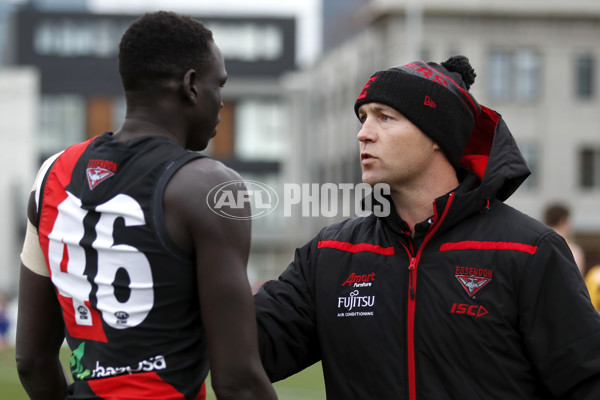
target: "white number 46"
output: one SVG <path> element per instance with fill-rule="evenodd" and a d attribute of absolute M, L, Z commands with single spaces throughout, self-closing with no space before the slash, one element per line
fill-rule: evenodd
<path fill-rule="evenodd" d="M 92 245 L 97 254 L 97 273 L 91 278 L 97 287 L 96 295 L 97 303 L 95 308 L 100 312 L 105 323 L 114 328 L 121 329 L 137 326 L 145 319 L 152 308 L 154 302 L 153 281 L 150 264 L 146 256 L 136 248 L 129 245 L 114 243 L 114 229 L 116 218 L 122 218 L 126 226 L 136 226 L 145 224 L 144 214 L 138 202 L 131 197 L 120 193 L 108 201 L 95 207 L 100 216 L 94 228 L 95 234 Z M 86 252 L 80 244 L 85 234 L 84 219 L 90 212 L 82 207 L 81 200 L 67 192 L 67 198 L 59 204 L 55 223 L 49 235 L 48 256 L 53 283 L 57 288 L 67 328 L 72 335 L 80 338 L 102 340 L 93 336 L 98 333 L 104 336 L 101 321 L 97 321 L 97 312 L 90 307 L 90 297 L 93 287 L 86 273 Z M 121 288 L 126 295 L 117 297 L 114 284 L 117 273 L 121 268 L 127 273 L 129 280 L 128 287 Z"/>

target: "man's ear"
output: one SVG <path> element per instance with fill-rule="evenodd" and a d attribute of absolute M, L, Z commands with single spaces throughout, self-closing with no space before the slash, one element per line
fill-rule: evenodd
<path fill-rule="evenodd" d="M 197 83 L 197 75 L 195 69 L 190 69 L 184 74 L 183 81 L 183 93 L 185 98 L 190 101 L 194 103 L 197 101 L 198 92 Z"/>

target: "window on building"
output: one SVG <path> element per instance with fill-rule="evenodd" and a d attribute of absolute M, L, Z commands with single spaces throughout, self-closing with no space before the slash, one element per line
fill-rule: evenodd
<path fill-rule="evenodd" d="M 242 160 L 281 161 L 286 157 L 287 139 L 284 122 L 284 115 L 285 111 L 283 103 L 277 100 L 257 99 L 239 101 L 236 106 L 235 113 L 235 151 L 236 157 Z"/>
<path fill-rule="evenodd" d="M 589 99 L 593 97 L 594 93 L 594 80 L 595 60 L 591 54 L 583 54 L 576 57 L 575 74 L 575 85 L 576 97 L 580 99 Z"/>
<path fill-rule="evenodd" d="M 520 187 L 527 190 L 535 189 L 538 185 L 539 179 L 538 174 L 540 169 L 538 168 L 539 158 L 539 146 L 534 142 L 519 142 L 518 145 L 525 160 L 531 172 L 531 174 L 524 182 Z"/>
<path fill-rule="evenodd" d="M 489 57 L 490 70 L 489 77 L 489 94 L 492 99 L 497 100 L 507 100 L 510 96 L 510 53 L 503 51 L 493 51 Z"/>
<path fill-rule="evenodd" d="M 580 153 L 580 186 L 589 189 L 595 188 L 596 189 L 600 188 L 600 148 L 583 148 Z"/>
<path fill-rule="evenodd" d="M 86 105 L 83 97 L 75 95 L 44 95 L 41 100 L 40 121 L 39 150 L 42 160 L 61 150 L 71 145 L 79 142 L 85 139 L 86 133 Z"/>
<path fill-rule="evenodd" d="M 499 101 L 517 100 L 522 101 L 534 101 L 540 96 L 540 60 L 539 55 L 536 51 L 529 49 L 522 49 L 520 50 L 495 50 L 489 53 L 489 64 L 488 85 L 489 95 L 491 99 Z"/>
<path fill-rule="evenodd" d="M 522 50 L 515 53 L 513 59 L 513 65 L 515 73 L 514 82 L 515 97 L 517 100 L 530 101 L 537 99 L 539 96 L 539 90 L 540 86 L 539 77 L 540 64 L 538 55 L 534 51 L 528 50 Z"/>

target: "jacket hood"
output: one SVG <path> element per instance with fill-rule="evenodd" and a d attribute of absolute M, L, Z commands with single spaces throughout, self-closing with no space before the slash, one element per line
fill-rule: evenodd
<path fill-rule="evenodd" d="M 435 200 L 435 212 L 437 217 L 443 217 L 442 227 L 437 231 L 444 231 L 464 219 L 473 214 L 484 211 L 489 208 L 494 200 L 504 201 L 509 198 L 531 173 L 509 129 L 499 113 L 480 104 L 481 111 L 477 117 L 475 127 L 461 159 L 461 167 L 458 172 L 460 184 L 455 190 Z M 392 206 L 392 215 L 384 220 L 393 229 L 400 233 L 410 228 L 396 215 Z"/>
<path fill-rule="evenodd" d="M 480 191 L 485 199 L 497 199 L 501 201 L 508 199 L 531 173 L 512 135 L 500 114 L 486 107 L 481 106 L 481 112 L 476 121 L 476 125 L 461 160 L 461 166 L 474 172 L 481 182 L 480 186 L 474 190 Z"/>
<path fill-rule="evenodd" d="M 481 106 L 481 112 L 477 118 L 474 130 L 461 159 L 461 167 L 459 171 L 460 185 L 452 192 L 435 200 L 435 215 L 442 218 L 442 223 L 437 232 L 445 231 L 471 215 L 485 211 L 490 207 L 495 200 L 504 201 L 509 198 L 529 175 L 530 171 L 512 135 L 500 114 L 486 107 Z"/>
<path fill-rule="evenodd" d="M 530 171 L 512 135 L 500 114 L 486 107 L 481 106 L 481 112 L 477 118 L 475 128 L 461 159 L 461 170 L 458 177 L 462 177 L 460 186 L 449 195 L 443 196 L 435 200 L 435 209 L 437 217 L 444 215 L 442 225 L 438 231 L 445 231 L 470 215 L 487 210 L 494 200 L 504 201 L 509 198 L 529 175 Z"/>

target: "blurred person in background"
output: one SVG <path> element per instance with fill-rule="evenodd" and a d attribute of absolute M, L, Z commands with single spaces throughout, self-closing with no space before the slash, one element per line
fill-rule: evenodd
<path fill-rule="evenodd" d="M 596 310 L 600 312 L 600 264 L 597 264 L 588 271 L 585 276 L 585 282 L 588 289 L 591 301 Z"/>
<path fill-rule="evenodd" d="M 355 112 L 362 125 L 358 135 L 363 183 L 390 185 L 391 214 L 384 216 L 371 215 L 349 219 L 329 226 L 296 252 L 294 260 L 278 279 L 265 283 L 255 296 L 262 362 L 271 380 L 280 380 L 321 360 L 328 400 L 365 399 L 380 400 L 500 399 L 505 400 L 600 399 L 600 315 L 593 309 L 585 284 L 565 240 L 556 231 L 503 203 L 531 173 L 500 114 L 477 103 L 468 90 L 476 76 L 467 58 L 458 56 L 440 64 L 417 61 L 372 74 L 355 102 Z"/>
<path fill-rule="evenodd" d="M 8 330 L 10 326 L 10 322 L 8 316 L 7 305 L 7 301 L 6 296 L 2 293 L 0 293 L 0 351 L 6 350 L 7 346 L 7 338 Z"/>
<path fill-rule="evenodd" d="M 211 211 L 204 200 L 212 187 L 241 177 L 223 164 L 198 154 L 215 134 L 222 102 L 221 89 L 228 78 L 223 57 L 208 28 L 192 18 L 165 11 L 146 14 L 132 23 L 124 34 L 119 47 L 119 70 L 126 96 L 127 114 L 120 129 L 70 147 L 44 163 L 38 174 L 28 206 L 28 228 L 23 249 L 20 279 L 16 358 L 21 381 L 31 399 L 150 399 L 161 400 L 205 399 L 205 381 L 210 365 L 212 386 L 218 399 L 276 399 L 276 395 L 260 363 L 253 300 L 246 269 L 250 245 L 249 207 L 237 209 L 240 220 L 222 218 Z M 59 360 L 59 349 L 65 338 L 72 352 L 70 367 L 75 382 L 69 386 Z"/>
<path fill-rule="evenodd" d="M 585 275 L 586 270 L 585 263 L 585 255 L 583 249 L 576 243 L 572 240 L 572 225 L 570 209 L 565 204 L 559 203 L 552 203 L 546 207 L 544 214 L 544 222 L 553 229 L 566 240 L 582 276 Z"/>

